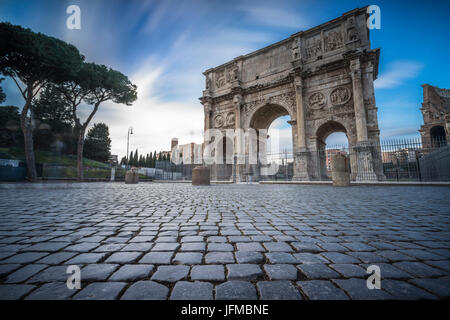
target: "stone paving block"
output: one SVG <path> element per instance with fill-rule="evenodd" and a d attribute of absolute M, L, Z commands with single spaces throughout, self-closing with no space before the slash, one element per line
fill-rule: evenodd
<path fill-rule="evenodd" d="M 164 300 L 168 298 L 169 289 L 165 286 L 156 282 L 152 281 L 138 281 L 131 285 L 125 292 L 121 297 L 121 300 Z"/>
<path fill-rule="evenodd" d="M 414 261 L 417 259 L 413 257 L 412 257 L 398 251 L 390 250 L 384 250 L 380 251 L 377 251 L 376 253 L 381 256 L 386 258 L 390 261 L 394 262 L 405 261 Z"/>
<path fill-rule="evenodd" d="M 220 264 L 233 263 L 235 262 L 234 258 L 233 253 L 229 252 L 210 252 L 205 255 L 205 263 L 208 264 Z"/>
<path fill-rule="evenodd" d="M 66 247 L 70 244 L 66 242 L 45 242 L 43 243 L 38 243 L 26 248 L 27 251 L 38 251 L 51 252 L 58 251 L 65 247 Z"/>
<path fill-rule="evenodd" d="M 440 279 L 442 278 L 434 279 L 426 278 L 422 278 L 420 279 L 414 279 L 410 280 L 411 283 L 432 293 L 437 296 L 441 298 L 449 298 L 450 296 L 450 280 L 448 279 Z"/>
<path fill-rule="evenodd" d="M 382 280 L 381 284 L 381 288 L 386 291 L 390 294 L 396 299 L 403 300 L 420 300 L 439 299 L 436 296 L 407 282 L 396 280 L 388 279 L 386 280 Z"/>
<path fill-rule="evenodd" d="M 236 251 L 235 254 L 236 259 L 238 263 L 255 263 L 257 264 L 263 262 L 264 258 L 262 254 L 262 253 L 257 252 L 241 251 Z"/>
<path fill-rule="evenodd" d="M 198 242 L 195 242 L 191 243 L 183 243 L 181 246 L 180 251 L 192 251 L 201 252 L 205 251 L 206 246 L 205 243 Z M 219 250 L 214 250 L 217 251 Z"/>
<path fill-rule="evenodd" d="M 337 243 L 327 242 L 318 242 L 317 245 L 322 248 L 322 251 L 342 252 L 350 251 L 349 250 L 349 249 Z"/>
<path fill-rule="evenodd" d="M 288 264 L 274 264 L 270 265 L 266 263 L 263 267 L 267 275 L 270 280 L 297 280 L 297 276 L 298 272 L 297 268 L 292 265 Z"/>
<path fill-rule="evenodd" d="M 126 286 L 126 282 L 95 282 L 97 283 L 92 283 L 83 289 L 72 298 L 78 300 L 114 300 L 118 298 L 121 291 Z"/>
<path fill-rule="evenodd" d="M 430 261 L 424 261 L 424 263 L 433 267 L 436 267 L 440 269 L 444 270 L 448 273 L 450 273 L 450 260 L 443 260 L 437 261 L 434 260 Z M 0 266 L 1 268 L 1 264 Z"/>
<path fill-rule="evenodd" d="M 148 252 L 152 248 L 154 244 L 152 243 L 146 243 L 139 242 L 135 243 L 130 243 L 119 250 L 124 251 L 137 252 L 135 251 L 144 252 Z"/>
<path fill-rule="evenodd" d="M 90 264 L 85 266 L 85 267 L 81 269 L 81 281 L 103 281 L 107 279 L 118 267 L 118 265 L 116 264 Z"/>
<path fill-rule="evenodd" d="M 139 263 L 148 264 L 170 264 L 171 262 L 172 256 L 175 254 L 172 252 L 151 252 L 144 255 L 139 262 Z"/>
<path fill-rule="evenodd" d="M 154 247 L 150 250 L 153 251 L 174 251 L 176 250 L 181 246 L 177 243 L 156 243 Z"/>
<path fill-rule="evenodd" d="M 428 251 L 416 249 L 407 249 L 403 250 L 399 250 L 399 252 L 400 252 L 413 257 L 419 260 L 442 260 L 444 257 L 440 255 L 432 253 Z"/>
<path fill-rule="evenodd" d="M 221 243 L 227 242 L 227 238 L 224 236 L 209 236 L 211 237 L 207 237 L 207 242 L 210 243 L 210 242 Z"/>
<path fill-rule="evenodd" d="M 131 238 L 129 242 L 132 243 L 149 243 L 156 237 L 152 236 L 137 236 L 132 238 Z"/>
<path fill-rule="evenodd" d="M 90 264 L 97 263 L 104 259 L 105 258 L 107 254 L 105 253 L 81 253 L 70 259 L 65 262 L 64 264 L 69 265 L 73 265 Z"/>
<path fill-rule="evenodd" d="M 22 264 L 31 263 L 42 258 L 43 257 L 49 255 L 49 253 L 39 252 L 27 252 L 23 253 L 20 253 L 6 259 L 1 262 L 3 265 L 3 263 L 8 264 L 15 264 L 17 263 Z"/>
<path fill-rule="evenodd" d="M 391 264 L 385 263 L 375 263 L 374 265 L 378 266 L 380 268 L 381 278 L 384 279 L 409 279 L 413 278 L 413 276 L 405 271 L 396 267 Z M 370 264 L 361 264 L 361 267 L 367 270 L 368 266 L 372 265 Z"/>
<path fill-rule="evenodd" d="M 23 265 L 20 264 L 0 264 L 0 278 L 5 276 L 10 273 L 18 269 Z"/>
<path fill-rule="evenodd" d="M 289 244 L 282 242 L 264 242 L 264 247 L 270 252 L 293 252 L 294 250 L 289 245 Z"/>
<path fill-rule="evenodd" d="M 172 263 L 177 264 L 183 264 L 190 265 L 197 264 L 201 264 L 203 256 L 203 254 L 202 253 L 194 252 L 182 252 L 176 254 L 172 261 Z"/>
<path fill-rule="evenodd" d="M 260 243 L 256 242 L 247 242 L 245 243 L 236 243 L 237 250 L 241 251 L 260 252 L 264 252 L 265 250 Z"/>
<path fill-rule="evenodd" d="M 28 280 L 27 279 L 27 283 L 34 283 L 53 282 L 58 281 L 66 282 L 69 275 L 67 273 L 67 267 L 69 266 L 51 266 L 33 276 Z"/>
<path fill-rule="evenodd" d="M 240 243 L 251 242 L 251 240 L 249 236 L 228 236 L 228 241 L 231 243 Z"/>
<path fill-rule="evenodd" d="M 47 267 L 48 267 L 48 265 L 42 264 L 29 264 L 8 275 L 5 282 L 3 283 L 20 283 L 25 281 L 34 275 Z"/>
<path fill-rule="evenodd" d="M 323 251 L 325 251 L 317 245 L 313 243 L 294 242 L 292 242 L 291 245 L 296 251 L 301 252 L 317 253 Z"/>
<path fill-rule="evenodd" d="M 223 265 L 198 265 L 192 267 L 190 276 L 191 280 L 220 281 L 226 280 L 225 279 L 225 269 Z"/>
<path fill-rule="evenodd" d="M 0 300 L 17 300 L 23 298 L 24 296 L 35 288 L 36 287 L 32 285 L 18 284 L 0 284 Z"/>
<path fill-rule="evenodd" d="M 376 249 L 364 243 L 360 242 L 343 242 L 345 243 L 341 243 L 341 244 L 349 249 L 349 251 L 361 251 L 366 252 L 375 251 Z"/>
<path fill-rule="evenodd" d="M 215 289 L 215 300 L 256 300 L 257 298 L 256 290 L 252 283 L 245 281 L 234 280 L 232 281 L 228 281 L 216 286 Z"/>
<path fill-rule="evenodd" d="M 290 263 L 294 264 L 298 263 L 297 259 L 291 254 L 286 252 L 270 252 L 265 254 L 266 257 L 269 262 L 273 264 L 277 264 Z"/>
<path fill-rule="evenodd" d="M 183 243 L 188 242 L 203 242 L 204 238 L 205 237 L 199 236 L 185 236 L 181 238 L 181 242 Z"/>
<path fill-rule="evenodd" d="M 365 252 L 359 251 L 357 252 L 347 252 L 347 254 L 358 259 L 364 263 L 377 263 L 390 262 L 387 258 L 380 256 L 373 252 Z"/>
<path fill-rule="evenodd" d="M 75 289 L 68 289 L 66 282 L 52 282 L 48 283 L 45 283 L 25 297 L 25 300 L 63 300 L 68 299 L 79 291 Z"/>
<path fill-rule="evenodd" d="M 401 269 L 416 277 L 422 278 L 431 277 L 444 276 L 448 274 L 446 272 L 436 268 L 432 267 L 420 262 L 410 262 L 404 261 L 406 262 L 401 262 L 393 263 L 393 266 Z"/>
<path fill-rule="evenodd" d="M 215 252 L 224 251 L 233 251 L 234 249 L 232 245 L 227 243 L 209 243 L 207 248 L 209 252 L 210 251 L 217 251 Z"/>
<path fill-rule="evenodd" d="M 63 263 L 78 254 L 74 252 L 57 252 L 52 254 L 51 254 L 37 261 L 36 263 L 48 264 L 51 265 L 57 265 Z"/>
<path fill-rule="evenodd" d="M 114 253 L 108 257 L 105 261 L 105 263 L 116 263 L 121 264 L 132 263 L 136 261 L 142 256 L 142 252 L 125 252 L 121 251 L 123 252 L 118 252 Z"/>
<path fill-rule="evenodd" d="M 329 260 L 325 258 L 319 254 L 307 253 L 308 252 L 304 253 L 297 253 L 293 254 L 298 263 L 306 264 L 325 263 L 329 263 Z"/>
<path fill-rule="evenodd" d="M 345 291 L 349 295 L 351 299 L 356 300 L 377 300 L 394 299 L 394 297 L 381 289 L 380 290 L 376 289 L 367 289 L 367 281 L 364 279 L 334 279 L 333 282 L 339 287 Z"/>
<path fill-rule="evenodd" d="M 256 286 L 258 290 L 261 300 L 301 300 L 303 299 L 300 293 L 296 287 L 292 285 L 289 281 L 259 281 Z"/>
<path fill-rule="evenodd" d="M 227 280 L 253 280 L 258 278 L 259 277 L 263 276 L 263 273 L 261 269 L 258 265 L 254 264 L 228 264 L 226 265 L 227 271 Z"/>
<path fill-rule="evenodd" d="M 175 266 L 159 266 L 156 271 L 151 278 L 151 280 L 155 281 L 166 282 L 175 282 L 186 278 L 189 272 L 189 266 L 179 265 Z"/>
<path fill-rule="evenodd" d="M 363 278 L 367 276 L 366 270 L 357 265 L 353 264 L 330 264 L 330 267 L 335 270 L 343 276 L 343 277 L 348 278 Z"/>
<path fill-rule="evenodd" d="M 159 243 L 167 244 L 166 243 L 176 244 L 177 240 L 177 237 L 161 236 L 160 236 L 155 239 L 154 238 L 154 242 Z"/>
<path fill-rule="evenodd" d="M 99 245 L 98 243 L 78 243 L 80 244 L 71 245 L 64 248 L 64 251 L 83 252 L 88 252 L 100 246 Z"/>
<path fill-rule="evenodd" d="M 334 263 L 347 263 L 351 264 L 354 263 L 358 263 L 362 262 L 360 260 L 356 258 L 342 253 L 334 252 L 324 252 L 320 254 L 329 260 Z"/>
<path fill-rule="evenodd" d="M 250 237 L 252 241 L 257 242 L 270 242 L 274 239 L 273 238 L 269 236 L 255 235 Z"/>
<path fill-rule="evenodd" d="M 170 296 L 170 300 L 213 300 L 213 285 L 207 282 L 203 282 L 195 281 L 197 282 L 178 281 L 175 285 Z"/>
<path fill-rule="evenodd" d="M 331 281 L 325 280 L 310 280 L 306 281 L 298 281 L 297 284 L 301 289 L 304 294 L 311 300 L 349 300 L 349 298 L 342 289 L 336 287 Z"/>
<path fill-rule="evenodd" d="M 126 244 L 118 243 L 112 243 L 110 244 L 104 244 L 96 247 L 94 246 L 95 249 L 92 251 L 95 252 L 114 252 L 119 251 L 126 246 L 124 245 Z M 85 249 L 89 249 L 85 251 L 89 251 L 93 249 L 93 248 L 87 248 Z M 78 250 L 72 250 L 75 251 L 80 251 Z M 73 248 L 71 247 L 73 246 L 69 247 L 68 248 Z M 131 251 L 135 251 L 134 250 L 131 250 Z M 66 251 L 67 249 L 67 248 L 65 249 Z M 135 250 L 136 251 L 138 251 L 139 250 Z"/>
<path fill-rule="evenodd" d="M 297 266 L 297 267 L 301 272 L 303 274 L 309 279 L 315 280 L 316 279 L 327 279 L 338 278 L 339 274 L 324 264 L 302 264 Z"/>
<path fill-rule="evenodd" d="M 154 265 L 148 265 L 140 264 L 138 265 L 124 265 L 109 277 L 108 281 L 117 281 L 132 282 L 143 279 L 147 278 L 154 269 Z"/>

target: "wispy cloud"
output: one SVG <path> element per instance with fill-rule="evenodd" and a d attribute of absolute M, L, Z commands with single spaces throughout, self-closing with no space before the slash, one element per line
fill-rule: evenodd
<path fill-rule="evenodd" d="M 397 87 L 409 79 L 414 78 L 418 76 L 423 67 L 421 63 L 413 61 L 397 61 L 392 63 L 387 66 L 387 71 L 381 74 L 374 84 L 375 88 L 380 89 L 389 89 Z"/>
<path fill-rule="evenodd" d="M 236 8 L 243 12 L 245 16 L 246 22 L 267 26 L 281 28 L 297 29 L 304 28 L 310 25 L 308 19 L 296 12 L 287 8 L 281 8 L 279 2 L 273 2 L 273 5 L 263 5 L 256 3 L 252 5 L 243 5 Z"/>

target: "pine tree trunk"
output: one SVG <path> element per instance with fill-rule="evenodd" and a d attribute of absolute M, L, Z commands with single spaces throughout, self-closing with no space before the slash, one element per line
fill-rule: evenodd
<path fill-rule="evenodd" d="M 20 119 L 22 131 L 24 136 L 24 147 L 26 162 L 27 166 L 28 178 L 31 182 L 35 181 L 37 176 L 35 164 L 35 159 L 33 139 L 33 132 L 32 119 L 28 117 L 28 112 L 30 108 L 33 95 L 33 82 L 27 84 L 27 88 L 26 101 L 21 113 Z"/>
<path fill-rule="evenodd" d="M 78 133 L 77 150 L 77 176 L 79 181 L 82 181 L 84 178 L 83 159 L 84 138 L 85 131 L 84 129 L 80 129 Z"/>
<path fill-rule="evenodd" d="M 26 162 L 27 167 L 28 179 L 33 182 L 36 180 L 37 176 L 35 164 L 35 158 L 33 140 L 33 134 L 31 125 L 30 120 L 26 117 L 21 117 L 21 127 L 23 132 L 24 138 L 24 142 Z"/>

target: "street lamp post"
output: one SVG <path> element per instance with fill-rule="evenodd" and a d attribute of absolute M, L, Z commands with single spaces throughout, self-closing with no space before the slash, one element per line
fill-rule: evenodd
<path fill-rule="evenodd" d="M 130 134 L 133 134 L 133 129 L 131 126 L 128 130 L 127 143 L 127 165 L 129 162 L 129 140 Z"/>

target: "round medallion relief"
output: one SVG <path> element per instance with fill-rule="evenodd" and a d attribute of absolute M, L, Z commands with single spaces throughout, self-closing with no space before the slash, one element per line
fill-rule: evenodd
<path fill-rule="evenodd" d="M 347 103 L 350 99 L 351 95 L 350 90 L 346 87 L 338 87 L 331 91 L 330 96 L 330 100 L 332 105 L 341 105 Z"/>
<path fill-rule="evenodd" d="M 317 92 L 312 94 L 309 97 L 308 102 L 311 109 L 320 109 L 324 106 L 326 105 L 326 99 L 322 92 Z"/>

